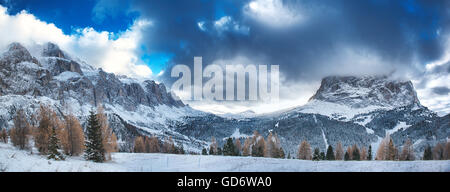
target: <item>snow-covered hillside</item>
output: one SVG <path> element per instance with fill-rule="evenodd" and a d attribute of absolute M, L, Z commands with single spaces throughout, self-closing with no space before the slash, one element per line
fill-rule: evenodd
<path fill-rule="evenodd" d="M 314 161 L 291 159 L 281 159 L 249 157 L 213 156 L 193 155 L 187 155 L 132 153 L 112 153 L 112 161 L 104 163 L 96 163 L 83 160 L 81 157 L 72 157 L 62 161 L 47 160 L 44 156 L 36 155 L 26 151 L 16 149 L 8 144 L 0 143 L 0 171 L 29 172 L 119 172 L 164 172 L 168 171 L 173 172 L 208 172 L 212 171 L 227 172 L 318 172 L 386 172 L 450 172 L 450 160 L 442 161 Z"/>
<path fill-rule="evenodd" d="M 189 152 L 199 152 L 208 145 L 211 138 L 215 137 L 221 146 L 227 137 L 240 138 L 242 144 L 246 136 L 251 136 L 255 130 L 266 137 L 271 131 L 278 135 L 285 154 L 296 155 L 301 140 L 308 140 L 312 148 L 318 148 L 324 152 L 329 145 L 335 147 L 339 141 L 346 147 L 355 145 L 368 148 L 371 144 L 375 152 L 379 140 L 388 133 L 392 134 L 395 145 L 401 147 L 408 138 L 413 142 L 416 155 L 421 154 L 426 146 L 445 141 L 450 138 L 450 125 L 449 116 L 439 117 L 433 112 L 420 104 L 411 81 L 392 79 L 386 76 L 335 76 L 325 77 L 316 93 L 306 105 L 268 114 L 258 115 L 250 110 L 240 114 L 229 114 L 217 115 L 194 110 L 172 95 L 163 84 L 149 79 L 136 79 L 105 72 L 101 69 L 97 69 L 71 55 L 67 54 L 56 45 L 51 43 L 45 44 L 31 52 L 19 43 L 12 43 L 0 58 L 0 128 L 11 129 L 12 120 L 17 110 L 24 109 L 28 116 L 34 114 L 41 104 L 49 105 L 61 117 L 70 113 L 76 115 L 84 125 L 88 111 L 99 105 L 103 105 L 110 126 L 118 138 L 122 151 L 130 151 L 134 138 L 141 135 L 156 135 L 162 140 L 171 136 L 176 144 L 180 144 Z"/>
<path fill-rule="evenodd" d="M 205 142 L 186 137 L 167 128 L 173 121 L 178 121 L 187 114 L 194 116 L 204 114 L 185 105 L 167 90 L 164 84 L 148 79 L 136 79 L 105 72 L 101 69 L 97 69 L 73 56 L 67 54 L 56 45 L 49 43 L 37 47 L 31 52 L 19 43 L 13 43 L 8 46 L 8 50 L 0 55 L 0 128 L 10 129 L 12 125 L 12 120 L 17 110 L 24 109 L 28 118 L 37 111 L 40 105 L 48 105 L 61 117 L 70 113 L 76 115 L 83 124 L 89 111 L 101 104 L 108 116 L 109 124 L 119 139 L 119 143 L 130 143 L 137 135 L 149 135 L 154 134 L 163 139 L 170 136 L 178 143 L 184 144 L 186 149 L 193 149 L 189 151 L 197 151 L 206 145 Z"/>
<path fill-rule="evenodd" d="M 353 108 L 365 108 L 370 106 L 398 107 L 416 104 L 420 104 L 411 81 L 400 80 L 392 79 L 387 76 L 363 76 L 359 77 L 351 76 L 329 76 L 322 79 L 321 85 L 315 94 L 309 100 L 318 100 L 341 104 L 349 106 Z"/>

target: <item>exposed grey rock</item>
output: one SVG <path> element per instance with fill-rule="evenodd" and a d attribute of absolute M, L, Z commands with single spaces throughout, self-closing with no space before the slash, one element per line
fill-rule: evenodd
<path fill-rule="evenodd" d="M 55 44 L 49 42 L 44 45 L 42 52 L 42 56 L 47 57 L 55 57 L 65 59 L 71 59 L 67 57 L 66 57 L 63 51 Z"/>
<path fill-rule="evenodd" d="M 62 116 L 66 107 L 94 106 L 101 105 L 112 107 L 105 109 L 109 123 L 121 142 L 121 150 L 130 150 L 130 144 L 137 135 L 156 135 L 161 138 L 172 137 L 175 141 L 186 145 L 193 149 L 202 149 L 214 135 L 221 145 L 226 137 L 235 136 L 242 140 L 256 130 L 266 137 L 271 131 L 277 134 L 286 153 L 296 154 L 298 146 L 302 140 L 308 140 L 312 147 L 317 147 L 325 152 L 327 144 L 335 147 L 339 140 L 346 147 L 354 144 L 367 147 L 374 144 L 389 131 L 396 145 L 401 146 L 406 139 L 411 139 L 414 144 L 417 157 L 421 156 L 425 146 L 445 141 L 450 137 L 450 116 L 439 117 L 433 112 L 421 105 L 410 81 L 392 80 L 386 76 L 370 77 L 340 77 L 334 76 L 324 78 L 320 87 L 311 100 L 340 105 L 356 109 L 371 107 L 376 109 L 360 113 L 351 118 L 341 119 L 315 113 L 307 113 L 296 109 L 264 115 L 250 115 L 244 116 L 232 115 L 225 117 L 191 110 L 182 114 L 180 119 L 163 118 L 166 114 L 181 112 L 177 109 L 186 106 L 169 93 L 164 85 L 151 80 L 139 81 L 92 68 L 84 63 L 73 60 L 56 45 L 49 43 L 45 45 L 41 55 L 36 59 L 21 44 L 13 43 L 0 59 L 0 127 L 11 127 L 14 114 L 18 109 L 25 108 L 28 115 L 34 114 L 41 104 L 48 104 Z M 163 105 L 164 113 L 146 113 L 146 110 L 151 110 Z M 85 122 L 88 114 L 78 113 L 81 123 Z M 406 126 L 398 129 L 399 125 Z"/>
<path fill-rule="evenodd" d="M 415 104 L 420 104 L 411 82 L 411 81 L 392 80 L 385 76 L 368 76 L 364 77 L 342 76 L 330 76 L 323 79 L 320 87 L 315 94 L 309 99 L 311 100 L 315 99 L 330 102 L 344 104 L 356 108 L 366 107 L 370 105 L 383 106 L 398 107 Z"/>
<path fill-rule="evenodd" d="M 23 62 L 29 62 L 37 64 L 37 60 L 33 57 L 31 55 L 27 49 L 20 44 L 18 43 L 13 43 L 8 46 L 8 51 L 3 54 L 2 59 L 3 60 L 5 64 L 12 65 L 12 66 L 18 63 Z M 3 66 L 6 67 L 8 66 Z"/>
<path fill-rule="evenodd" d="M 166 105 L 170 107 L 185 107 L 181 101 L 175 101 L 171 94 L 167 92 L 164 84 L 158 84 L 153 81 L 147 81 L 140 83 L 137 81 L 124 83 L 114 74 L 105 72 L 101 69 L 88 71 L 90 75 L 85 75 L 81 67 L 79 63 L 73 60 L 56 45 L 51 43 L 45 44 L 39 59 L 34 58 L 27 49 L 18 43 L 14 43 L 9 46 L 8 51 L 4 53 L 0 59 L 0 96 L 7 95 L 18 95 L 38 97 L 45 97 L 57 101 L 58 105 L 53 106 L 54 110 L 63 110 L 64 106 L 71 105 L 81 106 L 88 105 L 94 106 L 103 105 L 119 106 L 127 111 L 133 112 L 141 105 L 151 107 L 151 108 L 162 105 Z M 118 115 L 106 109 L 106 113 L 116 118 L 109 118 L 111 125 L 121 138 L 128 139 L 137 135 L 128 129 L 120 129 L 133 126 Z M 9 114 L 1 121 L 10 121 L 14 113 Z M 155 125 L 153 128 L 161 129 L 163 125 Z M 25 106 L 36 101 L 29 100 L 27 104 L 22 104 Z M 89 69 L 92 67 L 86 66 L 83 69 Z M 136 132 L 140 135 L 144 132 Z"/>
<path fill-rule="evenodd" d="M 307 140 L 313 148 L 317 147 L 322 151 L 326 150 L 326 144 L 336 147 L 337 142 L 341 142 L 345 147 L 355 144 L 361 147 L 375 147 L 380 138 L 384 137 L 388 131 L 393 132 L 392 137 L 396 146 L 402 146 L 406 139 L 411 139 L 415 146 L 416 156 L 421 158 L 425 145 L 435 145 L 438 142 L 445 142 L 450 136 L 449 116 L 439 117 L 433 112 L 420 104 L 411 82 L 392 80 L 386 77 L 339 77 L 334 76 L 324 78 L 318 92 L 310 99 L 334 103 L 353 108 L 363 108 L 369 106 L 378 106 L 380 109 L 358 114 L 350 119 L 339 120 L 334 117 L 308 113 L 303 113 L 302 110 L 294 109 L 279 113 L 240 119 L 234 118 L 224 118 L 212 115 L 199 117 L 188 117 L 181 123 L 174 125 L 178 132 L 208 141 L 213 135 L 221 144 L 225 138 L 232 136 L 237 129 L 241 135 L 252 135 L 255 129 L 266 137 L 270 131 L 277 134 L 286 153 L 296 154 L 299 145 L 302 140 Z M 396 131 L 395 127 L 403 123 L 407 126 Z M 368 121 L 362 124 L 367 118 Z"/>

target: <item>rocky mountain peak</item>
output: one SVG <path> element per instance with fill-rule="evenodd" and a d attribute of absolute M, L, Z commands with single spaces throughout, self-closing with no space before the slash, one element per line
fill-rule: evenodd
<path fill-rule="evenodd" d="M 330 76 L 322 79 L 321 86 L 317 91 L 309 100 L 318 100 L 342 104 L 350 106 L 354 108 L 359 108 L 366 107 L 370 105 L 378 106 L 393 107 L 408 106 L 406 105 L 416 104 L 420 105 L 418 98 L 411 81 L 406 81 L 390 79 L 388 76 L 365 76 L 361 77 L 349 76 Z"/>
<path fill-rule="evenodd" d="M 53 43 L 49 42 L 45 44 L 42 51 L 42 56 L 47 57 L 52 57 L 65 58 L 66 60 L 67 56 L 64 53 L 59 47 L 59 46 Z"/>
<path fill-rule="evenodd" d="M 0 66 L 2 70 L 0 73 L 0 95 L 10 94 L 17 95 L 24 95 L 45 96 L 52 99 L 59 100 L 73 99 L 81 103 L 90 103 L 94 104 L 101 103 L 121 106 L 126 109 L 131 110 L 135 110 L 141 105 L 152 107 L 163 105 L 178 107 L 184 107 L 183 103 L 175 98 L 167 91 L 165 86 L 154 81 L 147 81 L 142 83 L 138 80 L 126 77 L 122 77 L 118 78 L 115 74 L 106 72 L 101 69 L 88 71 L 89 75 L 85 75 L 81 69 L 81 65 L 62 50 L 55 44 L 51 43 L 47 43 L 42 47 L 41 54 L 38 59 L 34 58 L 26 48 L 18 43 L 12 43 L 0 59 Z"/>
<path fill-rule="evenodd" d="M 3 60 L 7 62 L 9 64 L 16 64 L 25 61 L 36 63 L 38 63 L 37 62 L 35 58 L 31 56 L 30 52 L 23 46 L 19 43 L 16 42 L 12 43 L 8 46 L 8 50 L 3 54 Z"/>
<path fill-rule="evenodd" d="M 24 51 L 28 52 L 26 48 L 21 45 L 21 44 L 17 42 L 15 42 L 11 43 L 8 47 L 8 52 L 19 51 Z"/>

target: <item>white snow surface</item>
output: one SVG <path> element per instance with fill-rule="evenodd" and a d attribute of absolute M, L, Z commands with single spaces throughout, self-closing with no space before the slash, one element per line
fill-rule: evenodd
<path fill-rule="evenodd" d="M 96 163 L 83 160 L 82 157 L 69 157 L 64 161 L 47 160 L 45 156 L 30 153 L 29 151 L 19 150 L 8 144 L 0 143 L 0 171 L 23 172 L 178 172 L 182 171 L 189 172 L 209 172 L 213 171 L 228 172 L 251 172 L 255 171 L 280 172 L 314 172 L 318 171 L 325 172 L 382 172 L 386 171 L 393 172 L 450 172 L 450 160 L 442 161 L 312 161 L 292 159 L 283 159 L 252 157 L 236 157 L 214 156 L 161 154 L 157 153 L 150 154 L 140 153 L 112 153 L 112 160 L 104 163 Z"/>
<path fill-rule="evenodd" d="M 323 129 L 321 129 L 322 135 L 326 148 L 328 148 L 328 146 L 329 146 L 324 132 Z"/>
<path fill-rule="evenodd" d="M 230 138 L 237 139 L 251 137 L 251 135 L 244 134 L 240 133 L 240 130 L 238 129 L 236 129 L 232 135 L 231 134 Z M 223 138 L 224 141 L 229 138 Z"/>
<path fill-rule="evenodd" d="M 69 71 L 65 71 L 58 75 L 53 78 L 59 81 L 66 81 L 73 78 L 81 77 L 79 73 Z"/>
<path fill-rule="evenodd" d="M 374 130 L 371 129 L 366 127 L 367 128 L 365 128 L 367 133 L 370 134 L 374 134 Z"/>
<path fill-rule="evenodd" d="M 406 129 L 410 126 L 405 123 L 407 122 L 399 122 L 393 129 L 387 130 L 386 131 L 387 133 L 391 135 L 396 132 L 402 129 Z"/>
<path fill-rule="evenodd" d="M 312 114 L 318 114 L 322 115 L 327 116 L 334 119 L 344 121 L 349 121 L 353 119 L 356 115 L 365 114 L 378 110 L 388 110 L 393 108 L 381 106 L 376 106 L 374 105 L 361 108 L 354 108 L 346 105 L 317 100 L 313 100 L 302 106 L 291 109 L 288 109 L 277 112 L 267 114 L 265 115 L 274 116 L 279 115 L 285 113 L 298 112 Z M 372 119 L 367 119 L 368 122 L 363 123 L 368 123 Z"/>

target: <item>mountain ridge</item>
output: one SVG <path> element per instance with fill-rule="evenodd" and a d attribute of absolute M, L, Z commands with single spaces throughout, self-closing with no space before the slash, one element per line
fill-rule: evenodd
<path fill-rule="evenodd" d="M 50 43 L 44 44 L 41 51 L 37 51 L 38 55 L 32 56 L 28 50 L 19 43 L 13 43 L 8 46 L 7 51 L 3 53 L 0 59 L 0 97 L 2 97 L 0 117 L 0 126 L 10 128 L 12 124 L 12 118 L 16 111 L 21 108 L 25 109 L 28 115 L 35 113 L 40 104 L 49 105 L 62 116 L 73 112 L 83 123 L 89 110 L 98 105 L 103 105 L 108 116 L 109 122 L 115 132 L 124 133 L 116 135 L 123 143 L 128 142 L 136 135 L 131 131 L 123 131 L 132 126 L 139 134 L 156 134 L 161 136 L 176 135 L 167 129 L 167 121 L 173 121 L 185 114 L 191 114 L 200 113 L 187 106 L 180 100 L 167 91 L 164 84 L 149 80 L 138 80 L 105 72 L 101 69 L 95 69 L 91 66 L 75 61 L 66 53 L 59 49 L 57 45 Z M 196 140 L 192 143 L 201 143 Z M 185 138 L 178 135 L 179 139 Z"/>
<path fill-rule="evenodd" d="M 256 130 L 266 137 L 271 131 L 277 134 L 286 153 L 296 154 L 298 144 L 303 140 L 308 140 L 312 147 L 319 147 L 323 152 L 329 144 L 334 146 L 340 141 L 346 146 L 356 144 L 363 146 L 373 145 L 375 152 L 377 143 L 386 133 L 390 133 L 397 145 L 402 145 L 406 138 L 412 139 L 415 144 L 416 154 L 422 152 L 425 146 L 448 139 L 450 132 L 449 116 L 439 117 L 427 108 L 421 105 L 411 82 L 390 79 L 386 76 L 372 77 L 347 77 L 332 76 L 324 78 L 320 87 L 306 105 L 267 114 L 257 115 L 249 114 L 240 118 L 234 115 L 220 116 L 195 110 L 187 106 L 168 92 L 163 84 L 150 80 L 142 81 L 109 73 L 73 59 L 70 55 L 59 49 L 57 45 L 50 43 L 44 45 L 38 57 L 33 57 L 27 49 L 18 43 L 12 43 L 0 59 L 0 127 L 11 127 L 13 116 L 18 109 L 24 108 L 29 116 L 38 110 L 40 104 L 48 104 L 62 115 L 73 112 L 83 123 L 89 110 L 100 104 L 104 107 L 111 127 L 118 137 L 123 151 L 129 150 L 134 137 L 141 135 L 150 135 L 154 134 L 163 139 L 171 136 L 175 141 L 184 145 L 187 151 L 199 152 L 202 148 L 207 146 L 212 136 L 216 137 L 220 145 L 224 138 L 230 137 L 244 139 Z"/>

